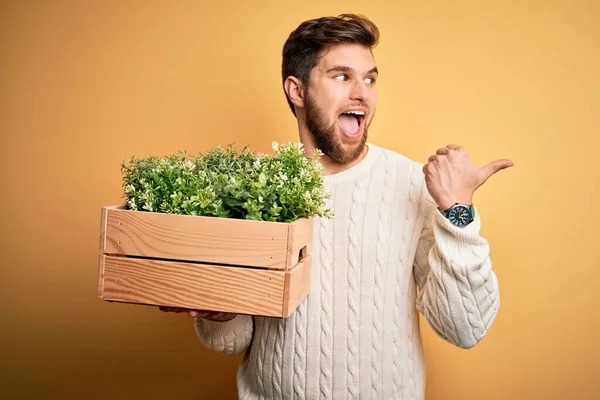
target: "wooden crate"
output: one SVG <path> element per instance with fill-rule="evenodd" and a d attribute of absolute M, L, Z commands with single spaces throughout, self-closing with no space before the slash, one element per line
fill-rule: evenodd
<path fill-rule="evenodd" d="M 312 232 L 313 219 L 300 219 L 291 223 L 282 223 L 182 215 L 126 210 L 124 206 L 102 207 L 98 288 L 98 297 L 109 301 L 216 311 L 275 317 L 288 317 L 309 293 Z"/>

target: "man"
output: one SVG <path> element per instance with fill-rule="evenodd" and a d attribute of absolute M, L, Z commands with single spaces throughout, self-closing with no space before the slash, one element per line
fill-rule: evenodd
<path fill-rule="evenodd" d="M 513 165 L 509 160 L 496 161 L 480 169 L 472 164 L 466 151 L 456 144 L 438 149 L 423 166 L 399 154 L 367 143 L 368 130 L 376 111 L 378 71 L 372 53 L 380 34 L 374 24 L 362 16 L 345 14 L 303 22 L 289 37 L 283 48 L 283 85 L 289 106 L 297 119 L 300 139 L 308 156 L 317 148 L 322 150 L 326 187 L 333 195 L 330 205 L 336 218 L 315 220 L 310 295 L 288 319 L 280 319 L 191 311 L 200 340 L 211 349 L 228 355 L 246 353 L 238 372 L 238 392 L 241 399 L 275 398 L 292 399 L 345 399 L 350 398 L 423 399 L 425 383 L 424 358 L 417 312 L 421 312 L 438 335 L 448 342 L 465 349 L 471 348 L 486 335 L 498 311 L 499 303 L 498 283 L 490 263 L 488 243 L 479 235 L 480 218 L 472 202 L 473 192 L 495 172 Z"/>

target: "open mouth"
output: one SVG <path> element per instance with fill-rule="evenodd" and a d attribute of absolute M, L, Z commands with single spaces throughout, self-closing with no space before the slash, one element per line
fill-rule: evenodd
<path fill-rule="evenodd" d="M 338 119 L 342 128 L 343 128 L 345 134 L 351 137 L 355 137 L 359 135 L 362 130 L 364 122 L 365 116 L 365 111 L 348 111 L 339 115 Z"/>

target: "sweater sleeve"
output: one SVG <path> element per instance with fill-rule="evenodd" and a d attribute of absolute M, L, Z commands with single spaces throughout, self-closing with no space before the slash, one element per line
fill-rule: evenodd
<path fill-rule="evenodd" d="M 423 314 L 427 322 L 441 338 L 461 348 L 468 349 L 476 345 L 486 335 L 496 316 L 499 308 L 499 291 L 497 278 L 492 269 L 488 242 L 479 235 L 481 221 L 478 210 L 475 208 L 475 220 L 463 228 L 455 227 L 440 212 L 424 186 L 424 203 L 423 213 L 424 221 L 416 251 L 414 266 L 415 278 L 419 290 L 416 303 L 418 311 Z"/>
<path fill-rule="evenodd" d="M 213 321 L 196 317 L 194 318 L 195 330 L 201 342 L 207 347 L 212 350 L 225 355 L 235 355 L 244 352 L 249 346 L 252 340 L 254 324 L 252 315 L 238 315 L 232 319 L 224 322 L 218 321 Z"/>

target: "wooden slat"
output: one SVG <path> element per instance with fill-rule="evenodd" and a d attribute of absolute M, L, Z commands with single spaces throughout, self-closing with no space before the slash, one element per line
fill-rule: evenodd
<path fill-rule="evenodd" d="M 302 257 L 310 255 L 312 252 L 311 245 L 312 247 L 313 227 L 314 219 L 304 219 L 304 218 L 295 221 L 289 224 L 288 251 L 286 262 L 288 269 L 296 265 Z"/>
<path fill-rule="evenodd" d="M 98 297 L 102 298 L 103 297 L 104 275 L 104 269 L 105 259 L 106 255 L 100 254 L 99 258 L 98 271 L 98 280 L 97 285 Z"/>
<path fill-rule="evenodd" d="M 216 266 L 172 261 L 163 261 L 112 256 L 104 256 L 104 273 L 102 298 L 107 300 L 141 304 L 159 305 L 186 308 L 278 317 L 282 316 L 284 298 L 285 272 L 249 268 Z"/>
<path fill-rule="evenodd" d="M 311 272 L 311 256 L 306 256 L 293 268 L 286 273 L 285 279 L 284 302 L 282 315 L 285 317 L 289 317 L 292 313 L 304 299 L 308 294 L 310 290 Z"/>
<path fill-rule="evenodd" d="M 108 209 L 104 206 L 101 211 L 101 224 L 100 245 L 100 249 L 102 253 L 105 250 L 106 246 L 106 231 L 107 217 L 107 213 Z"/>
<path fill-rule="evenodd" d="M 288 229 L 291 224 L 269 222 L 168 214 L 126 210 L 118 206 L 106 207 L 106 238 L 102 251 L 109 254 L 131 255 L 165 259 L 195 261 L 233 265 L 252 266 L 274 269 L 285 269 L 288 253 Z"/>

